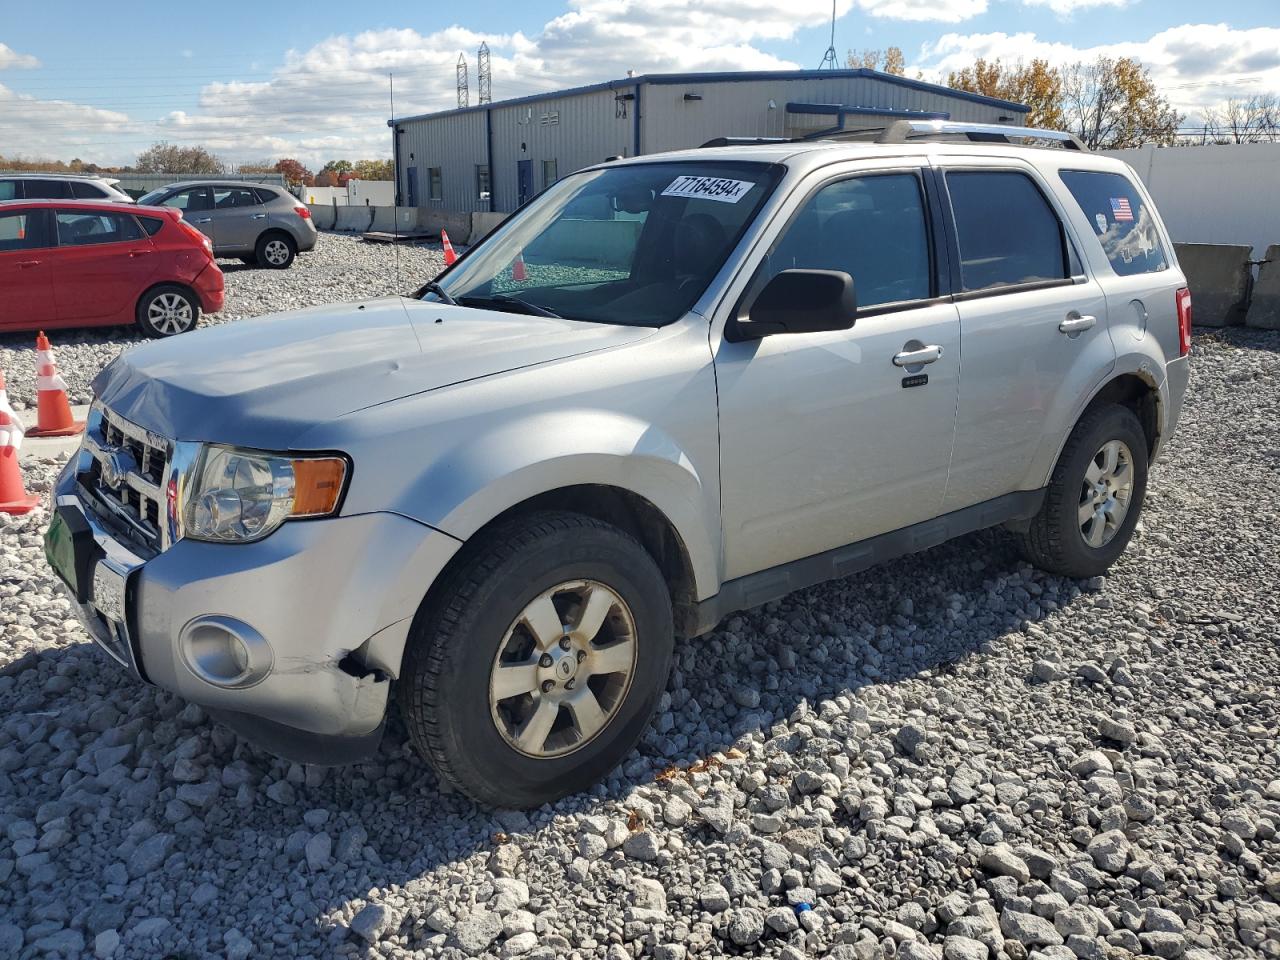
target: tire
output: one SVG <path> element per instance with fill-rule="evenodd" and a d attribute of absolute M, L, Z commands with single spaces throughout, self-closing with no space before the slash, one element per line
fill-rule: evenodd
<path fill-rule="evenodd" d="M 286 269 L 290 267 L 296 256 L 297 250 L 296 244 L 288 234 L 277 232 L 268 232 L 259 237 L 255 247 L 254 259 L 258 265 L 271 269 Z"/>
<path fill-rule="evenodd" d="M 188 332 L 196 327 L 200 314 L 200 304 L 198 298 L 188 289 L 175 285 L 164 285 L 148 290 L 140 299 L 136 308 L 136 320 L 139 327 L 148 337 L 163 338 Z"/>
<path fill-rule="evenodd" d="M 672 601 L 660 570 L 640 544 L 624 532 L 597 520 L 568 512 L 541 512 L 503 525 L 472 546 L 420 612 L 410 636 L 396 695 L 412 743 L 445 781 L 478 802 L 493 807 L 532 808 L 584 789 L 599 781 L 627 755 L 644 731 L 668 679 L 673 645 Z M 541 620 L 556 665 L 545 667 L 551 653 L 539 653 L 537 634 L 520 619 L 549 599 L 557 619 Z M 520 692 L 503 699 L 490 699 L 501 653 L 503 663 L 518 663 Z M 594 603 L 613 603 L 584 649 L 575 626 Z M 578 704 L 594 703 L 602 712 L 580 711 Z M 576 585 L 573 590 L 547 595 L 560 585 Z M 630 674 L 609 671 L 629 661 Z M 590 691 L 590 700 L 561 703 L 562 699 L 583 697 Z M 548 716 L 555 722 L 538 724 L 534 718 Z M 565 681 L 562 669 L 577 672 Z M 574 637 L 560 637 L 566 625 Z"/>
<path fill-rule="evenodd" d="M 1080 579 L 1104 574 L 1128 545 L 1140 515 L 1148 480 L 1148 450 L 1146 436 L 1135 414 L 1126 407 L 1109 403 L 1087 411 L 1074 428 L 1054 470 L 1043 505 L 1020 538 L 1022 551 L 1031 563 L 1050 572 Z M 1109 450 L 1118 453 L 1116 473 L 1108 472 Z M 1100 475 L 1107 488 L 1102 490 L 1089 479 Z M 1114 512 L 1117 503 L 1126 504 L 1122 518 Z M 1131 476 L 1127 494 L 1122 496 L 1125 475 Z"/>

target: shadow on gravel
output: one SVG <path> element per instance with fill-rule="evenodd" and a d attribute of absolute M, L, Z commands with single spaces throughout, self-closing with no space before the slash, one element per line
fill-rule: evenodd
<path fill-rule="evenodd" d="M 304 892 L 291 899 L 294 921 L 313 938 L 342 940 L 345 928 L 333 928 L 325 916 L 376 887 L 407 886 L 437 868 L 475 855 L 491 855 L 563 815 L 599 811 L 603 802 L 623 800 L 634 788 L 730 747 L 739 739 L 820 702 L 867 686 L 938 675 L 1002 635 L 1043 617 L 1080 594 L 1076 582 L 1025 573 L 1006 534 L 988 530 L 864 573 L 796 593 L 764 608 L 733 615 L 708 636 L 679 644 L 667 692 L 650 733 L 609 780 L 588 792 L 526 814 L 485 810 L 443 787 L 408 745 L 395 708 L 381 751 L 375 761 L 344 768 L 302 768 L 264 754 L 178 699 L 128 678 L 100 653 L 90 660 L 85 643 L 44 651 L 0 669 L 19 683 L 0 690 L 14 714 L 26 713 L 25 724 L 102 730 L 103 715 L 130 734 L 134 752 L 125 765 L 132 783 L 118 795 L 126 825 L 148 818 L 160 832 L 175 833 L 187 859 L 169 881 L 191 887 L 215 876 L 222 889 L 210 907 L 225 926 L 236 926 L 240 887 L 285 890 L 310 870 Z M 51 759 L 36 752 L 13 777 L 26 815 L 76 789 L 75 775 L 47 778 Z M 205 811 L 173 805 L 178 787 L 205 781 L 222 785 Z M 333 847 L 310 866 L 308 840 L 327 833 Z M 34 674 L 68 681 L 50 688 L 20 682 Z M 174 926 L 188 927 L 196 918 L 175 905 Z M 122 838 L 102 836 L 105 858 Z M 64 670 L 61 660 L 79 659 L 77 671 Z M 415 940 L 431 931 L 404 929 Z"/>

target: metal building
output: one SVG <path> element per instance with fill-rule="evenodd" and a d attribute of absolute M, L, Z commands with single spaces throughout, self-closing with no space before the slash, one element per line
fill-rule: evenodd
<path fill-rule="evenodd" d="M 645 75 L 504 101 L 391 120 L 399 204 L 452 212 L 511 211 L 563 175 L 614 156 L 631 156 L 692 147 L 719 136 L 801 137 L 824 130 L 880 126 L 901 118 L 934 118 L 973 122 L 1021 124 L 1029 108 L 1022 105 L 867 69 Z"/>

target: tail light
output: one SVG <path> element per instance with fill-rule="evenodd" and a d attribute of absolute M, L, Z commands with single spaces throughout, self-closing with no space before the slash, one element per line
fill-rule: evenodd
<path fill-rule="evenodd" d="M 1178 319 L 1180 356 L 1185 356 L 1189 354 L 1191 346 L 1192 306 L 1191 292 L 1187 287 L 1177 290 L 1176 297 L 1176 302 Z"/>
<path fill-rule="evenodd" d="M 184 232 L 199 243 L 209 255 L 212 259 L 212 245 L 210 239 L 204 234 L 181 218 L 176 225 Z"/>
<path fill-rule="evenodd" d="M 303 219 L 311 219 L 311 213 L 308 207 L 304 205 L 299 205 L 294 208 L 294 211 Z"/>

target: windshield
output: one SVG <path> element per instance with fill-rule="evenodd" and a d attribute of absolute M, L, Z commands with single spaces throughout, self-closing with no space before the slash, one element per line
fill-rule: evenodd
<path fill-rule="evenodd" d="M 768 164 L 740 162 L 662 162 L 600 168 L 575 174 L 557 183 L 440 279 L 438 289 L 424 293 L 424 299 L 452 299 L 461 305 L 636 326 L 662 326 L 679 318 L 698 300 L 778 181 L 782 168 Z"/>

